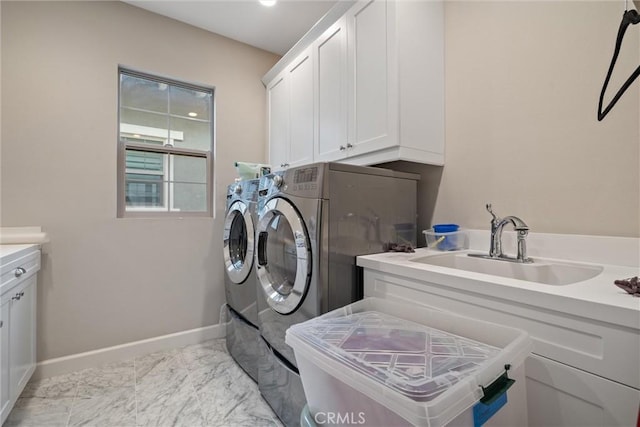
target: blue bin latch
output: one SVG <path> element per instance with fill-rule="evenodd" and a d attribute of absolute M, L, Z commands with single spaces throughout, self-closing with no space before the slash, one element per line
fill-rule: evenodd
<path fill-rule="evenodd" d="M 473 408 L 473 415 L 474 427 L 480 427 L 485 423 L 507 403 L 507 396 L 506 391 L 516 382 L 507 375 L 512 365 L 506 364 L 504 373 L 489 385 L 486 388 L 481 386 L 484 395 L 478 403 Z"/>
<path fill-rule="evenodd" d="M 483 391 L 484 396 L 481 398 L 480 402 L 486 405 L 489 405 L 499 398 L 503 394 L 515 383 L 515 380 L 508 378 L 508 370 L 510 370 L 511 366 L 510 364 L 506 364 L 504 373 L 489 385 L 486 387 L 481 387 Z"/>

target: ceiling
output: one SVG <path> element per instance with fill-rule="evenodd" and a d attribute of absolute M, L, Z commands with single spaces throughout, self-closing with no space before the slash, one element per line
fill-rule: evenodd
<path fill-rule="evenodd" d="M 127 3 L 198 27 L 279 55 L 283 55 L 338 1 L 334 0 L 279 0 L 274 6 L 268 7 L 263 6 L 256 0 L 209 0 L 189 1 L 161 0 L 121 0 Z"/>

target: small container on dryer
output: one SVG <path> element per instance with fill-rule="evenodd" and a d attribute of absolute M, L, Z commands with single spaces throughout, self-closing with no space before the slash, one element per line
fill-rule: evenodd
<path fill-rule="evenodd" d="M 235 166 L 239 177 L 242 180 L 258 179 L 262 176 L 269 174 L 271 171 L 270 165 L 254 163 L 240 162 L 235 162 Z"/>

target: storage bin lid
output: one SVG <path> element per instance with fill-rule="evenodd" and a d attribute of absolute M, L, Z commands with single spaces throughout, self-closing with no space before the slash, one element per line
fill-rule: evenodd
<path fill-rule="evenodd" d="M 301 327 L 297 326 L 292 327 L 292 332 L 331 358 L 416 401 L 430 401 L 475 371 L 488 359 L 492 358 L 500 352 L 498 348 L 436 329 L 375 311 L 366 311 L 339 318 L 320 319 L 316 322 L 310 322 Z"/>
<path fill-rule="evenodd" d="M 317 367 L 391 410 L 415 425 L 443 426 L 482 398 L 486 387 L 504 374 L 506 364 L 516 368 L 522 364 L 531 351 L 532 343 L 526 331 L 453 314 L 406 302 L 402 303 L 376 298 L 367 298 L 313 319 L 291 326 L 286 333 L 286 343 L 293 348 L 297 358 L 302 357 L 310 361 Z M 304 384 L 305 372 L 301 369 Z"/>

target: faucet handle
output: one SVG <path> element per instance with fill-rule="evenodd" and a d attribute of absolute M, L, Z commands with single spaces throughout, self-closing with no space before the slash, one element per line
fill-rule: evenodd
<path fill-rule="evenodd" d="M 500 220 L 498 216 L 496 216 L 492 210 L 492 205 L 491 203 L 487 203 L 486 205 L 486 209 L 492 216 L 494 221 L 498 221 Z"/>

